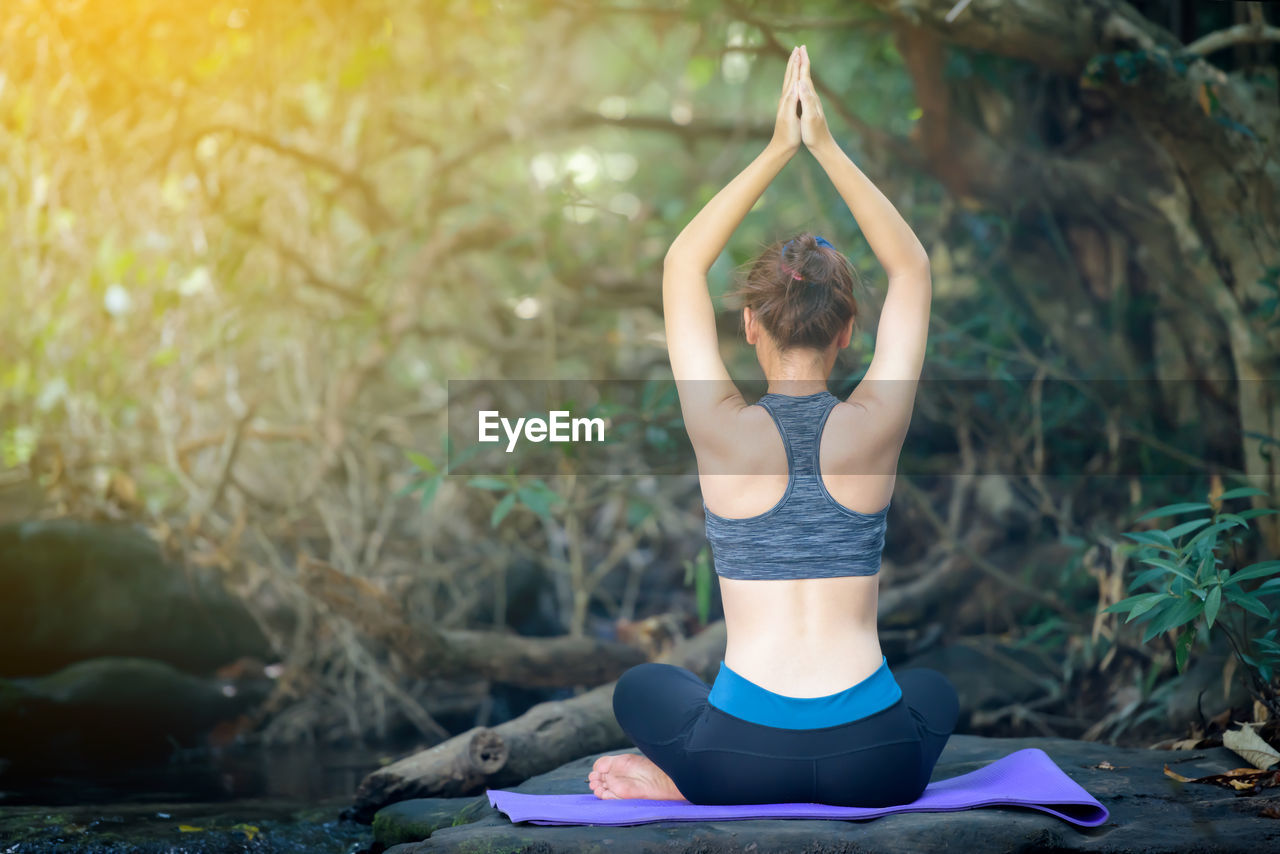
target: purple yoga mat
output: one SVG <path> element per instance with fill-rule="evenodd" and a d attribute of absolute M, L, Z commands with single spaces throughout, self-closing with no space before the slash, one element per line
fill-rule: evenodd
<path fill-rule="evenodd" d="M 979 807 L 1012 805 L 1039 810 L 1080 826 L 1091 827 L 1103 824 L 1110 817 L 1107 808 L 1061 770 L 1041 748 L 1026 748 L 1010 754 L 969 773 L 930 783 L 920 797 L 912 803 L 885 807 L 845 807 L 806 803 L 747 805 L 696 805 L 683 801 L 597 799 L 594 794 L 538 795 L 501 790 L 486 790 L 490 804 L 516 822 L 550 825 L 631 825 L 665 821 L 702 821 L 744 819 L 870 819 L 894 813 L 956 811 Z"/>

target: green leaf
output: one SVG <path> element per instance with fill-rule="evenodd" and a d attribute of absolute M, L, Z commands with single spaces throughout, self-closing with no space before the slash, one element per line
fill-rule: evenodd
<path fill-rule="evenodd" d="M 428 481 L 427 479 L 411 481 L 401 488 L 395 493 L 395 497 L 400 498 L 405 497 L 425 487 Z"/>
<path fill-rule="evenodd" d="M 631 527 L 637 527 L 654 515 L 654 507 L 649 503 L 640 499 L 631 499 L 627 505 L 627 524 Z"/>
<path fill-rule="evenodd" d="M 1223 531 L 1236 526 L 1241 523 L 1229 521 L 1225 522 L 1216 523 L 1202 530 L 1183 546 L 1187 548 L 1203 540 L 1208 537 L 1213 536 Z"/>
<path fill-rule="evenodd" d="M 1169 594 L 1163 593 L 1144 593 L 1123 599 L 1103 609 L 1102 613 L 1119 613 L 1127 611 L 1137 607 L 1149 600 L 1153 600 L 1152 604 L 1166 597 Z"/>
<path fill-rule="evenodd" d="M 1130 592 L 1150 582 L 1164 579 L 1168 574 L 1167 570 L 1161 568 L 1145 570 L 1136 576 L 1127 588 Z"/>
<path fill-rule="evenodd" d="M 1190 649 L 1196 637 L 1196 628 L 1194 625 L 1188 627 L 1181 632 L 1175 642 L 1175 660 L 1178 672 L 1180 673 L 1184 672 Z"/>
<path fill-rule="evenodd" d="M 1218 575 L 1217 571 L 1218 559 L 1214 553 L 1211 551 L 1203 556 L 1199 562 L 1196 574 L 1197 581 L 1203 579 L 1202 583 L 1212 580 L 1216 580 Z"/>
<path fill-rule="evenodd" d="M 1170 551 L 1176 551 L 1172 542 L 1164 531 L 1158 530 L 1135 532 L 1127 532 L 1123 535 L 1140 543 Z"/>
<path fill-rule="evenodd" d="M 427 510 L 434 498 L 442 481 L 442 476 L 438 475 L 425 482 L 420 501 L 420 506 L 423 511 Z"/>
<path fill-rule="evenodd" d="M 503 491 L 508 489 L 510 485 L 505 481 L 499 478 L 484 476 L 480 476 L 469 479 L 467 485 L 477 488 L 492 491 Z"/>
<path fill-rule="evenodd" d="M 1186 568 L 1178 563 L 1161 558 L 1144 558 L 1141 562 L 1155 565 L 1163 569 L 1165 575 L 1171 573 L 1194 583 L 1194 578 Z"/>
<path fill-rule="evenodd" d="M 496 528 L 510 511 L 515 504 L 516 496 L 516 492 L 510 492 L 501 499 L 495 506 L 491 515 L 491 527 Z"/>
<path fill-rule="evenodd" d="M 1170 599 L 1175 598 L 1166 593 L 1152 593 L 1147 601 L 1141 602 L 1134 606 L 1129 615 L 1125 621 L 1127 623 L 1139 618 L 1151 611 L 1159 604 Z"/>
<path fill-rule="evenodd" d="M 1220 585 L 1214 585 L 1209 592 L 1205 604 L 1205 615 L 1208 627 L 1211 629 L 1221 606 L 1222 589 Z"/>
<path fill-rule="evenodd" d="M 1202 518 L 1181 524 L 1169 529 L 1165 532 L 1170 538 L 1175 540 L 1184 535 L 1209 524 L 1211 520 L 1207 518 Z"/>
<path fill-rule="evenodd" d="M 1136 521 L 1141 521 L 1149 519 L 1177 515 L 1184 513 L 1207 510 L 1212 510 L 1211 504 L 1203 503 L 1176 503 L 1178 504 L 1167 505 L 1151 511 L 1139 517 Z"/>
<path fill-rule="evenodd" d="M 456 452 L 453 449 L 452 437 L 446 436 L 444 444 L 446 465 L 453 467 L 461 467 L 480 453 L 485 447 L 477 442 Z"/>
<path fill-rule="evenodd" d="M 695 596 L 699 622 L 704 625 L 709 621 L 712 592 L 712 572 L 704 556 L 699 563 L 695 579 Z"/>
<path fill-rule="evenodd" d="M 1193 597 L 1178 599 L 1173 607 L 1163 610 L 1161 614 L 1150 622 L 1143 636 L 1143 643 L 1147 642 L 1158 635 L 1182 625 L 1200 615 L 1204 608 L 1204 603 Z"/>
<path fill-rule="evenodd" d="M 536 514 L 545 519 L 550 519 L 552 505 L 561 497 L 539 480 L 534 486 L 520 487 L 516 493 L 523 504 Z"/>
<path fill-rule="evenodd" d="M 1225 591 L 1228 599 L 1232 602 L 1239 605 L 1249 611 L 1270 620 L 1271 613 L 1265 604 L 1256 596 L 1232 587 L 1227 587 Z"/>
<path fill-rule="evenodd" d="M 417 468 L 429 474 L 435 474 L 438 470 L 436 464 L 428 457 L 422 453 L 410 450 L 406 450 L 405 455 Z"/>
<path fill-rule="evenodd" d="M 1238 516 L 1243 519 L 1250 520 L 1265 515 L 1272 515 L 1280 513 L 1280 511 L 1272 508 L 1253 508 L 1243 511 Z"/>
<path fill-rule="evenodd" d="M 1244 580 L 1259 578 L 1280 573 L 1280 559 L 1252 564 L 1245 567 L 1232 575 L 1230 583 L 1234 584 Z"/>
<path fill-rule="evenodd" d="M 1256 596 L 1280 594 L 1280 578 L 1274 578 L 1262 583 L 1258 588 L 1253 591 Z"/>
<path fill-rule="evenodd" d="M 1159 619 L 1170 610 L 1178 605 L 1181 600 L 1177 597 L 1165 594 L 1163 601 L 1161 601 L 1152 609 L 1141 617 L 1138 622 L 1145 622 L 1156 619 Z"/>
<path fill-rule="evenodd" d="M 1258 495 L 1265 495 L 1268 493 L 1264 490 L 1252 487 L 1241 487 L 1229 490 L 1221 494 L 1218 498 L 1219 501 L 1231 500 L 1233 499 Z"/>

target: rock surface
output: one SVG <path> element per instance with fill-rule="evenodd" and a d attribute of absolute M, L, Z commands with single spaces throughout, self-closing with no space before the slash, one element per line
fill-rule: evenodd
<path fill-rule="evenodd" d="M 148 535 L 130 526 L 68 519 L 0 524 L 0 677 L 40 676 L 81 660 L 103 656 L 134 656 L 156 659 L 192 673 L 205 673 L 243 656 L 270 657 L 270 646 L 247 608 L 224 589 L 216 570 L 169 565 Z"/>
<path fill-rule="evenodd" d="M 672 822 L 626 827 L 549 827 L 514 824 L 487 804 L 487 798 L 408 801 L 383 809 L 375 819 L 375 836 L 390 854 L 425 854 L 482 851 L 500 854 L 588 851 L 711 854 L 748 851 L 753 853 L 900 852 L 912 854 L 947 851 L 1086 851 L 1152 854 L 1195 852 L 1259 852 L 1280 850 L 1280 821 L 1259 816 L 1264 808 L 1280 809 L 1280 788 L 1247 798 L 1211 785 L 1179 783 L 1163 775 L 1163 765 L 1190 778 L 1246 765 L 1225 748 L 1186 752 L 1145 750 L 1061 739 L 997 739 L 957 734 L 951 739 L 932 777 L 936 780 L 966 773 L 1021 748 L 1039 747 L 1110 810 L 1110 820 L 1099 828 L 1082 829 L 1049 815 L 1015 807 L 983 808 L 951 813 L 905 813 L 862 822 L 791 820 L 732 821 L 700 823 Z M 586 793 L 586 774 L 595 759 L 592 755 L 530 780 L 514 789 L 531 793 Z M 394 844 L 425 827 L 436 827 L 424 841 Z M 1095 767 L 1107 761 L 1115 770 Z"/>

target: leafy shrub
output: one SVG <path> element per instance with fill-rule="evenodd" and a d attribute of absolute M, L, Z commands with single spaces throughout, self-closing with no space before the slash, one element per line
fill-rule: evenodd
<path fill-rule="evenodd" d="M 1127 592 L 1140 591 L 1104 609 L 1104 613 L 1128 613 L 1125 622 L 1147 623 L 1141 642 L 1146 643 L 1166 632 L 1178 630 L 1174 648 L 1177 670 L 1184 672 L 1191 648 L 1199 636 L 1206 639 L 1215 627 L 1226 636 L 1249 677 L 1251 693 L 1275 711 L 1280 711 L 1280 701 L 1271 680 L 1280 669 L 1279 616 L 1263 600 L 1280 592 L 1280 560 L 1270 560 L 1239 567 L 1238 546 L 1251 531 L 1250 520 L 1278 512 L 1270 508 L 1254 508 L 1235 513 L 1224 511 L 1224 502 L 1265 494 L 1261 489 L 1241 488 L 1225 492 L 1208 502 L 1192 502 L 1167 505 L 1144 514 L 1138 521 L 1194 514 L 1202 514 L 1169 528 L 1126 532 L 1125 536 L 1138 544 L 1132 555 L 1138 563 L 1149 567 L 1132 578 Z M 1265 621 L 1261 628 L 1249 631 L 1248 620 L 1251 613 Z"/>

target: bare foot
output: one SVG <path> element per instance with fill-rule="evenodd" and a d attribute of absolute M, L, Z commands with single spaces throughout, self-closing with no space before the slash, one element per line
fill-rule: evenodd
<path fill-rule="evenodd" d="M 619 754 L 599 757 L 596 761 L 588 779 L 592 792 L 600 799 L 631 799 L 686 800 L 669 776 L 647 757 L 639 754 Z"/>

